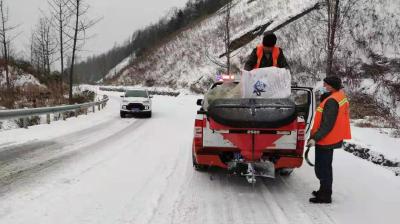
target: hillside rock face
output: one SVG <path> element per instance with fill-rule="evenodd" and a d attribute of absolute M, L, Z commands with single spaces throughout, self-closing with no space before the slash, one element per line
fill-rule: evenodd
<path fill-rule="evenodd" d="M 400 9 L 400 0 L 342 0 L 342 13 L 345 17 L 342 27 L 338 32 L 339 45 L 335 56 L 334 70 L 336 74 L 347 78 L 347 86 L 354 90 L 366 89 L 364 79 L 374 80 L 373 84 L 380 83 L 386 83 L 386 85 L 374 86 L 374 91 L 397 96 L 384 99 L 389 102 L 398 104 L 399 94 L 393 91 L 395 86 L 399 85 L 400 67 L 400 17 L 398 13 Z M 145 56 L 139 57 L 123 70 L 120 76 L 113 78 L 112 82 L 116 84 L 144 84 L 150 81 L 153 85 L 177 88 L 187 88 L 195 83 L 203 88 L 207 88 L 221 68 L 211 61 L 225 62 L 225 58 L 220 59 L 216 57 L 224 52 L 224 15 L 221 9 L 219 12 L 171 38 L 163 45 L 156 47 Z M 279 39 L 277 44 L 282 47 L 290 64 L 294 80 L 303 85 L 313 85 L 325 76 L 326 46 L 326 7 L 313 12 L 276 32 Z M 300 8 L 316 4 L 316 0 L 299 1 L 295 0 L 267 0 L 247 1 L 234 1 L 234 7 L 231 13 L 231 35 L 236 36 L 246 30 L 258 24 L 281 19 Z M 255 46 L 261 42 L 261 37 L 233 53 L 233 63 L 235 68 L 242 69 L 247 57 Z"/>

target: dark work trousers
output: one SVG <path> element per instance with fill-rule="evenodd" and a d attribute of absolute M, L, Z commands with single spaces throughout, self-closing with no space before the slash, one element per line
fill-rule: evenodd
<path fill-rule="evenodd" d="M 320 192 L 329 197 L 332 195 L 332 190 L 333 176 L 332 167 L 333 155 L 334 149 L 323 149 L 316 146 L 315 153 L 315 171 L 316 175 L 320 182 Z"/>

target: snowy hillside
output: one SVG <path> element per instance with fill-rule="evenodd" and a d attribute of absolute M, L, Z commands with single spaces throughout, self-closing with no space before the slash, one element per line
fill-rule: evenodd
<path fill-rule="evenodd" d="M 182 87 L 186 87 L 202 77 L 206 82 L 208 78 L 214 79 L 218 67 L 209 60 L 208 57 L 215 58 L 224 50 L 222 39 L 223 14 L 218 13 L 199 24 L 181 33 L 169 42 L 156 50 L 146 58 L 140 59 L 126 70 L 123 73 L 118 79 L 118 83 L 129 83 L 136 80 L 152 78 L 156 80 L 158 84 Z M 271 19 L 276 18 L 281 11 L 277 11 L 273 14 L 264 12 L 265 8 L 265 1 L 257 1 L 247 5 L 247 1 L 235 1 L 236 6 L 232 9 L 233 26 L 232 34 L 241 32 L 257 23 Z M 297 11 L 298 4 L 286 4 L 287 8 L 281 9 L 286 12 L 291 10 Z M 248 54 L 253 46 L 249 46 L 241 51 L 237 59 L 243 57 Z M 303 5 L 312 5 L 316 1 L 306 1 Z M 237 67 L 242 67 L 240 62 L 237 60 Z M 270 5 L 270 13 L 275 6 Z M 273 4 L 278 5 L 277 0 Z"/>
<path fill-rule="evenodd" d="M 111 79 L 113 78 L 120 73 L 123 69 L 127 67 L 135 57 L 134 56 L 130 56 L 126 58 L 116 66 L 112 69 L 106 74 L 105 79 Z"/>
<path fill-rule="evenodd" d="M 156 50 L 146 58 L 138 59 L 117 81 L 122 82 L 129 82 L 138 78 L 147 78 L 152 77 L 164 84 L 172 78 L 177 81 L 178 86 L 195 81 L 202 76 L 213 77 L 218 68 L 207 57 L 207 53 L 213 58 L 223 52 L 223 45 L 221 32 L 223 15 L 217 14 L 181 33 L 165 45 Z M 342 44 L 337 57 L 347 61 L 346 65 L 365 63 L 372 63 L 371 54 L 372 53 L 391 59 L 399 57 L 400 42 L 398 38 L 400 30 L 400 17 L 395 15 L 400 9 L 400 2 L 395 0 L 382 0 L 376 1 L 360 0 L 352 8 L 350 17 L 342 30 L 340 39 Z M 325 12 L 323 7 L 320 12 L 314 12 L 277 32 L 280 39 L 278 44 L 283 48 L 296 74 L 303 71 L 317 74 L 324 71 L 320 64 L 325 60 L 324 45 L 325 38 L 324 23 L 319 21 L 324 17 L 320 14 Z M 272 19 L 277 22 L 285 18 L 289 15 L 317 2 L 313 0 L 302 1 L 288 0 L 282 1 L 272 0 L 258 0 L 248 4 L 247 1 L 237 1 L 232 13 L 232 35 L 236 36 L 262 22 L 267 22 Z M 234 60 L 239 68 L 243 67 L 243 62 L 254 46 L 260 42 L 261 37 L 240 50 Z M 267 29 L 273 29 L 273 24 Z M 347 4 L 345 0 L 343 4 Z"/>
<path fill-rule="evenodd" d="M 348 85 L 349 89 L 365 89 L 369 87 L 362 84 L 364 79 L 374 80 L 374 89 L 370 89 L 368 93 L 374 92 L 374 95 L 381 96 L 378 100 L 398 104 L 400 93 L 394 95 L 393 91 L 400 81 L 394 77 L 400 77 L 400 38 L 400 18 L 397 14 L 400 10 L 400 0 L 361 0 L 357 1 L 345 0 L 343 4 L 343 12 L 347 18 L 342 28 L 339 32 L 339 41 L 340 45 L 337 51 L 337 60 L 333 67 L 337 74 L 352 78 Z M 164 45 L 156 49 L 145 57 L 138 58 L 134 63 L 124 69 L 120 77 L 113 77 L 114 73 L 109 75 L 113 84 L 143 84 L 148 80 L 155 80 L 155 85 L 163 86 L 167 85 L 173 88 L 188 88 L 195 83 L 205 88 L 214 80 L 216 73 L 221 69 L 209 59 L 216 60 L 218 55 L 224 52 L 223 41 L 223 16 L 220 12 L 212 16 L 177 35 Z M 299 84 L 313 85 L 324 75 L 326 54 L 325 49 L 326 32 L 325 21 L 326 7 L 319 11 L 315 11 L 293 23 L 276 32 L 279 38 L 278 45 L 282 47 L 286 56 L 289 61 L 294 78 Z M 237 0 L 232 11 L 232 37 L 237 36 L 259 24 L 265 23 L 271 20 L 276 21 L 266 30 L 274 28 L 276 23 L 288 17 L 317 2 L 317 0 L 298 1 L 294 0 L 259 0 L 250 2 Z M 247 57 L 255 46 L 261 41 L 261 37 L 234 53 L 233 63 L 238 69 L 242 68 Z M 119 65 L 115 70 L 120 71 L 121 66 Z M 223 63 L 225 58 L 218 60 Z"/>

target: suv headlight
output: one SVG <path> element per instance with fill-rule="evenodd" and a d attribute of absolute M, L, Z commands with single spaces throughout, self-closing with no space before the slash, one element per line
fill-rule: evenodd
<path fill-rule="evenodd" d="M 122 109 L 126 110 L 126 105 L 124 105 L 123 104 Z"/>
<path fill-rule="evenodd" d="M 144 101 L 143 102 L 143 103 L 148 104 L 150 104 L 150 101 L 148 100 Z"/>
<path fill-rule="evenodd" d="M 130 101 L 126 100 L 123 100 L 122 103 L 128 103 Z"/>

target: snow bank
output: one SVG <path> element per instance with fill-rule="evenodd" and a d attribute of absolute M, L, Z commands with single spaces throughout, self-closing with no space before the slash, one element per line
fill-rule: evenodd
<path fill-rule="evenodd" d="M 11 84 L 16 87 L 23 87 L 28 85 L 43 86 L 39 81 L 39 80 L 32 75 L 30 74 L 18 74 L 18 75 L 12 72 L 11 71 L 9 75 L 11 83 Z M 6 73 L 4 70 L 1 74 L 0 72 L 0 86 L 5 86 L 7 83 L 6 77 Z"/>
<path fill-rule="evenodd" d="M 400 138 L 394 138 L 390 137 L 390 131 L 392 130 L 387 129 L 363 128 L 352 126 L 352 135 L 353 139 L 349 143 L 355 143 L 363 147 L 369 148 L 375 152 L 380 153 L 392 159 L 400 161 Z"/>
<path fill-rule="evenodd" d="M 4 121 L 0 121 L 0 132 L 7 130 L 19 128 L 19 127 L 16 123 L 15 121 L 7 120 L 2 120 Z"/>
<path fill-rule="evenodd" d="M 400 163 L 398 160 L 394 160 L 384 155 L 385 154 L 378 153 L 372 150 L 353 143 L 346 143 L 348 142 L 344 143 L 344 150 L 348 152 L 353 154 L 353 155 L 369 161 L 377 165 L 379 165 L 385 168 L 394 172 L 396 176 L 400 176 Z"/>

